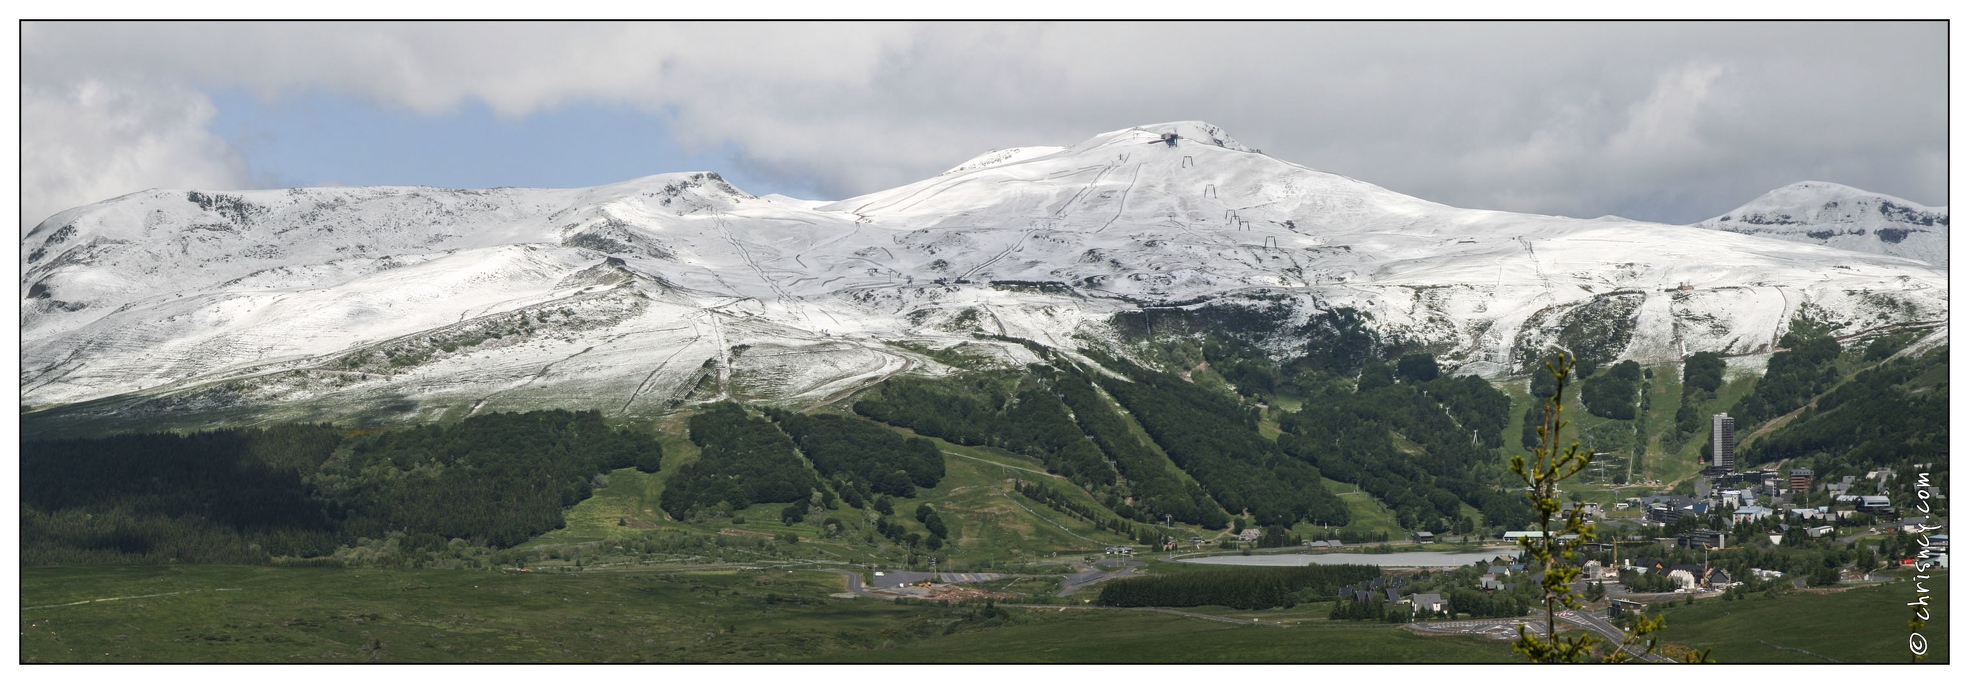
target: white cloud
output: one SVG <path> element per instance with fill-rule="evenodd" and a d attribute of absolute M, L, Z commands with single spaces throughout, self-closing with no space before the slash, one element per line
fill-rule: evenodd
<path fill-rule="evenodd" d="M 1167 120 L 1206 119 L 1276 156 L 1454 205 L 1578 215 L 1617 213 L 1692 222 L 1797 179 L 1831 180 L 1936 204 L 1946 195 L 1936 159 L 1946 139 L 1946 33 L 1940 23 L 1038 23 L 856 23 L 36 24 L 23 26 L 23 86 L 57 93 L 83 82 L 160 84 L 159 88 L 239 88 L 273 98 L 327 90 L 436 116 L 469 99 L 510 117 L 580 102 L 624 104 L 662 115 L 683 144 L 698 150 L 734 144 L 748 170 L 804 178 L 835 196 L 867 192 L 933 174 L 984 150 L 1019 145 L 1072 143 L 1102 131 Z M 226 155 L 193 144 L 189 167 L 223 168 Z M 198 140 L 172 118 L 170 139 Z M 109 190 L 109 179 L 77 186 Z"/>
<path fill-rule="evenodd" d="M 69 208 L 152 187 L 231 189 L 246 184 L 245 164 L 228 144 L 207 129 L 217 110 L 205 95 L 188 89 L 85 80 L 64 88 L 22 88 L 22 231 L 26 231 L 53 214 Z"/>

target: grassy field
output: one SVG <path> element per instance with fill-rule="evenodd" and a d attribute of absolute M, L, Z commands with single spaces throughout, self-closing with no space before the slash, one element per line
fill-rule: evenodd
<path fill-rule="evenodd" d="M 1460 636 L 1424 637 L 1384 624 L 1331 623 L 1315 626 L 1280 627 L 1241 625 L 1143 611 L 1038 609 L 1012 608 L 1032 615 L 1018 615 L 1028 622 L 982 631 L 926 638 L 886 650 L 834 654 L 814 659 L 821 662 L 974 663 L 1457 663 L 1521 662 L 1505 643 Z"/>
<path fill-rule="evenodd" d="M 1391 541 L 1405 540 L 1407 533 L 1396 523 L 1395 514 L 1380 500 L 1360 490 L 1357 486 L 1323 478 L 1323 484 L 1347 505 L 1351 521 L 1341 530 L 1357 534 L 1368 534 L 1376 532 L 1387 532 Z M 1302 522 L 1294 527 L 1295 533 L 1310 538 L 1317 537 L 1322 530 L 1308 523 Z"/>
<path fill-rule="evenodd" d="M 1257 623 L 1246 625 L 1147 611 L 1009 605 L 1005 617 L 980 622 L 969 606 L 896 605 L 872 599 L 832 597 L 846 586 L 840 575 L 816 571 L 507 573 L 453 570 L 366 570 L 224 566 L 101 566 L 23 569 L 20 647 L 24 663 L 81 662 L 1154 662 L 1515 662 L 1507 644 L 1469 637 L 1416 635 L 1388 625 L 1324 621 L 1328 603 L 1257 612 L 1205 606 L 1181 611 Z M 1917 595 L 1907 582 L 1827 594 L 1798 593 L 1736 601 L 1712 599 L 1661 609 L 1669 624 L 1663 639 L 1678 646 L 1709 648 L 1722 663 L 1906 662 L 1906 603 Z M 1934 618 L 1925 629 L 1934 663 L 1948 661 L 1946 576 L 1929 587 Z M 994 589 L 1043 590 L 1048 587 L 1013 579 Z"/>
<path fill-rule="evenodd" d="M 415 662 L 1487 662 L 1511 660 L 1507 647 L 1470 638 L 1423 638 L 1383 625 L 1327 624 L 1288 628 L 1254 627 L 1141 611 L 1009 607 L 1007 616 L 991 621 L 965 621 L 975 610 L 964 606 L 896 605 L 874 599 L 830 597 L 846 587 L 840 575 L 810 570 L 700 573 L 507 573 L 449 570 L 363 570 L 221 566 L 114 566 L 23 569 L 20 657 L 24 663 Z"/>
<path fill-rule="evenodd" d="M 1705 600 L 1686 606 L 1674 606 L 1663 611 L 1669 626 L 1662 634 L 1665 641 L 1697 648 L 1713 648 L 1712 657 L 1720 663 L 1908 663 L 1909 609 L 1905 604 L 1918 598 L 1914 584 L 1903 582 L 1854 589 L 1832 594 L 1791 593 L 1774 598 L 1753 598 L 1739 601 Z M 1948 662 L 1947 621 L 1949 598 L 1946 572 L 1923 585 L 1930 590 L 1931 620 L 1923 632 L 1932 648 L 1927 662 Z"/>
<path fill-rule="evenodd" d="M 22 662 L 582 662 L 782 661 L 834 650 L 873 647 L 920 615 L 923 610 L 864 599 L 828 599 L 845 586 L 841 576 L 817 572 L 695 573 L 504 573 L 445 570 L 364 570 L 214 566 L 120 566 L 23 569 L 20 642 Z"/>

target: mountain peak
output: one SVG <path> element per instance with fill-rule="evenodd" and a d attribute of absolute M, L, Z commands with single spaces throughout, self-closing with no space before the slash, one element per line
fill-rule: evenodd
<path fill-rule="evenodd" d="M 1948 207 L 1928 207 L 1901 198 L 1825 181 L 1804 181 L 1777 188 L 1723 215 L 1695 224 L 1700 227 L 1914 259 L 1947 268 Z"/>
<path fill-rule="evenodd" d="M 1105 133 L 1094 137 L 1073 148 L 1084 149 L 1121 142 L 1154 142 L 1167 139 L 1167 135 L 1175 135 L 1177 146 L 1192 145 L 1206 145 L 1247 153 L 1257 151 L 1238 142 L 1220 127 L 1207 122 L 1192 120 L 1145 125 Z"/>

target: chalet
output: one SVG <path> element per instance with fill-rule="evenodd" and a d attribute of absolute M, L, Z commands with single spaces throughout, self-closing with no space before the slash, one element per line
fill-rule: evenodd
<path fill-rule="evenodd" d="M 1481 589 L 1488 591 L 1493 591 L 1503 589 L 1503 585 L 1498 579 L 1497 575 L 1491 574 L 1484 574 L 1479 579 L 1479 585 Z"/>
<path fill-rule="evenodd" d="M 1761 519 L 1772 516 L 1773 510 L 1761 506 L 1747 505 L 1735 509 L 1731 515 L 1732 523 L 1737 524 Z"/>
<path fill-rule="evenodd" d="M 1928 522 L 1927 516 L 1917 516 L 1902 519 L 1895 524 L 1900 530 L 1911 534 L 1920 532 L 1922 527 Z"/>
<path fill-rule="evenodd" d="M 1387 587 L 1384 592 L 1386 599 L 1390 602 L 1395 602 L 1400 600 L 1400 596 L 1398 588 L 1394 587 Z"/>
<path fill-rule="evenodd" d="M 1730 575 L 1721 568 L 1710 567 L 1705 580 L 1705 585 L 1714 587 L 1727 586 L 1735 584 Z"/>
<path fill-rule="evenodd" d="M 1836 519 L 1838 516 L 1827 507 L 1811 507 L 1809 508 L 1795 508 L 1789 509 L 1789 513 L 1803 520 L 1821 520 Z"/>
<path fill-rule="evenodd" d="M 1237 534 L 1238 540 L 1246 542 L 1256 542 L 1261 536 L 1261 531 L 1255 528 L 1247 528 Z"/>
<path fill-rule="evenodd" d="M 1447 607 L 1446 602 L 1440 594 L 1432 593 L 1411 595 L 1411 601 L 1416 613 L 1440 613 L 1445 611 Z"/>
<path fill-rule="evenodd" d="M 1428 531 L 1417 531 L 1412 536 L 1413 541 L 1418 544 L 1433 543 L 1435 540 L 1434 534 Z"/>

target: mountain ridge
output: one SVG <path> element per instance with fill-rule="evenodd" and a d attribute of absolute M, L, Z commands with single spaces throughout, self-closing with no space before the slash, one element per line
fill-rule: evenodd
<path fill-rule="evenodd" d="M 584 189 L 321 188 L 217 193 L 152 190 L 60 213 L 22 238 L 23 404 L 70 405 L 75 416 L 162 415 L 192 404 L 287 417 L 355 418 L 371 414 L 431 418 L 543 405 L 649 416 L 713 396 L 800 403 L 837 395 L 902 372 L 939 374 L 949 367 L 893 341 L 937 349 L 961 343 L 995 346 L 1003 364 L 1033 361 L 1025 347 L 978 337 L 1021 338 L 1059 349 L 1121 346 L 1115 316 L 1149 307 L 1282 304 L 1288 312 L 1269 344 L 1291 346 L 1289 327 L 1340 307 L 1361 311 L 1390 343 L 1432 350 L 1467 373 L 1509 374 L 1551 346 L 1590 348 L 1609 359 L 1671 360 L 1695 351 L 1768 352 L 1793 318 L 1807 313 L 1858 329 L 1945 317 L 1946 271 L 1904 260 L 1697 227 L 1457 209 L 1273 158 L 1200 121 L 1112 130 L 1067 147 L 977 158 L 920 182 L 831 203 L 749 195 L 710 172 L 664 174 Z M 573 275 L 607 264 L 627 275 L 579 280 Z"/>

